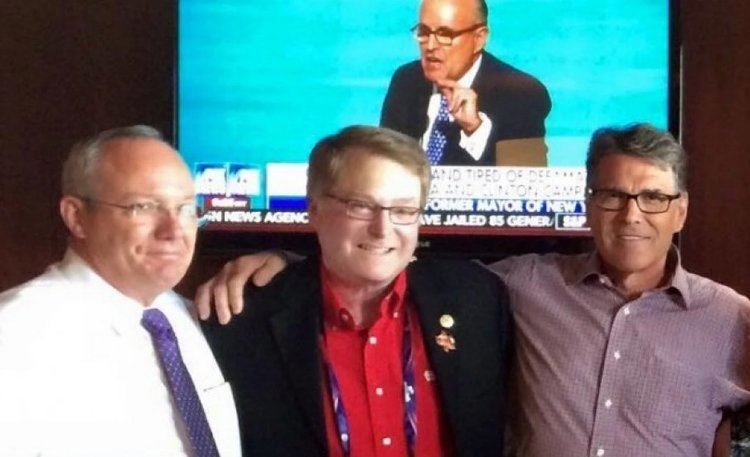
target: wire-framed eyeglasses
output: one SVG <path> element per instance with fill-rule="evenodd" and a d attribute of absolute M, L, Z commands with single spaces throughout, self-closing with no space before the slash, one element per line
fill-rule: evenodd
<path fill-rule="evenodd" d="M 325 196 L 341 203 L 345 206 L 347 216 L 354 219 L 365 220 L 373 220 L 382 211 L 387 211 L 391 222 L 397 225 L 409 225 L 417 222 L 422 211 L 420 208 L 416 207 L 395 205 L 397 206 L 384 206 L 374 203 L 357 199 L 349 199 L 337 196 L 328 192 Z"/>
<path fill-rule="evenodd" d="M 197 218 L 197 208 L 194 202 L 186 202 L 171 206 L 158 201 L 141 201 L 128 204 L 120 204 L 92 198 L 88 197 L 81 197 L 82 200 L 89 204 L 105 206 L 122 209 L 129 217 L 138 220 L 153 220 L 160 216 L 173 213 L 180 219 L 184 221 L 195 221 Z"/>

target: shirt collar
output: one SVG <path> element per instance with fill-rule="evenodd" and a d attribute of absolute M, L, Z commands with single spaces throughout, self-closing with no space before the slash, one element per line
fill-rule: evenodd
<path fill-rule="evenodd" d="M 691 300 L 690 290 L 686 272 L 681 264 L 681 257 L 678 249 L 673 244 L 668 252 L 667 257 L 666 267 L 669 278 L 665 286 L 661 287 L 656 290 L 674 293 L 679 302 L 686 308 L 690 308 Z M 593 278 L 601 282 L 606 281 L 612 283 L 603 271 L 601 261 L 596 251 L 592 251 L 581 259 L 579 264 L 566 273 L 566 279 L 569 284 L 579 284 L 584 282 Z"/>
<path fill-rule="evenodd" d="M 141 331 L 140 322 L 144 310 L 148 309 L 139 302 L 125 295 L 105 280 L 82 258 L 73 249 L 68 248 L 62 260 L 57 267 L 62 275 L 72 281 L 85 283 L 91 299 L 100 302 L 102 311 L 110 317 L 113 330 L 121 335 L 131 331 Z M 158 308 L 170 314 L 173 311 L 167 311 L 174 301 L 170 290 L 157 296 L 148 308 Z"/>
<path fill-rule="evenodd" d="M 320 267 L 320 273 L 323 304 L 323 319 L 325 324 L 340 328 L 362 330 L 355 327 L 349 313 L 346 309 L 330 273 L 321 260 Z M 406 273 L 402 270 L 389 286 L 387 292 L 379 304 L 380 314 L 381 317 L 394 318 L 403 312 L 405 304 L 406 286 Z"/>

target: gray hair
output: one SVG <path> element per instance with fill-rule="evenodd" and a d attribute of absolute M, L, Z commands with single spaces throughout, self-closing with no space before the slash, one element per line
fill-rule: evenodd
<path fill-rule="evenodd" d="M 476 0 L 476 12 L 478 21 L 486 23 L 488 19 L 488 8 L 487 4 L 485 0 Z"/>
<path fill-rule="evenodd" d="M 687 190 L 686 177 L 687 159 L 683 148 L 668 131 L 661 130 L 647 123 L 637 123 L 621 127 L 607 127 L 596 130 L 592 136 L 589 146 L 586 163 L 587 177 L 587 185 L 590 189 L 595 186 L 596 178 L 595 173 L 600 162 L 607 156 L 614 154 L 618 154 L 641 158 L 648 160 L 661 168 L 671 170 L 675 178 L 675 183 L 678 191 L 683 192 Z"/>
<path fill-rule="evenodd" d="M 341 173 L 345 171 L 348 160 L 354 156 L 366 154 L 391 160 L 402 166 L 419 178 L 421 190 L 420 203 L 424 205 L 429 191 L 430 175 L 430 167 L 424 151 L 414 139 L 403 134 L 386 128 L 356 125 L 348 127 L 333 135 L 324 138 L 315 145 L 310 155 L 308 171 L 307 194 L 308 199 L 319 197 L 330 191 L 337 183 Z"/>
<path fill-rule="evenodd" d="M 115 128 L 103 131 L 90 138 L 77 143 L 72 147 L 63 166 L 62 177 L 62 195 L 71 195 L 81 197 L 92 197 L 94 190 L 94 181 L 96 169 L 104 154 L 105 150 L 104 146 L 111 141 L 121 139 L 135 139 L 139 138 L 152 139 L 164 142 L 162 134 L 155 128 L 145 125 L 135 125 L 131 126 Z"/>

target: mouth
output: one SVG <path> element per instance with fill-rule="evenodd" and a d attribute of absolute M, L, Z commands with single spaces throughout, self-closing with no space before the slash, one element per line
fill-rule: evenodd
<path fill-rule="evenodd" d="M 381 255 L 386 255 L 394 251 L 396 249 L 392 247 L 387 247 L 369 244 L 365 243 L 362 243 L 357 245 L 358 248 L 365 251 L 370 254 Z"/>
<path fill-rule="evenodd" d="M 423 62 L 427 65 L 433 66 L 437 66 L 442 64 L 442 60 L 435 56 L 431 55 L 424 55 L 423 58 Z"/>
<path fill-rule="evenodd" d="M 629 242 L 641 241 L 645 241 L 649 239 L 649 237 L 644 235 L 632 234 L 619 234 L 615 237 L 619 240 Z"/>
<path fill-rule="evenodd" d="M 183 253 L 182 252 L 170 251 L 155 251 L 155 252 L 148 253 L 154 257 L 158 257 L 162 258 L 173 259 L 181 258 L 183 257 Z"/>

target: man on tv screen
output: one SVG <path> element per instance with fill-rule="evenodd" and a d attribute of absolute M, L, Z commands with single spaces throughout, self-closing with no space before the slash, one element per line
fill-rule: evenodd
<path fill-rule="evenodd" d="M 509 439 L 514 455 L 527 457 L 566 456 L 708 456 L 716 445 L 716 432 L 723 415 L 750 406 L 750 352 L 747 344 L 750 333 L 750 301 L 729 288 L 685 270 L 671 238 L 683 228 L 688 212 L 685 153 L 672 135 L 646 124 L 636 124 L 621 128 L 603 128 L 594 133 L 587 155 L 587 214 L 596 250 L 578 255 L 532 254 L 504 259 L 488 267 L 507 283 L 514 319 L 515 364 L 512 371 Z M 265 255 L 239 261 L 230 281 L 220 276 L 206 285 L 226 297 L 239 297 L 236 291 L 227 294 L 226 286 L 249 277 L 264 262 L 272 271 L 280 266 Z M 218 299 L 217 313 L 228 319 L 229 310 L 238 311 L 240 303 Z"/>
<path fill-rule="evenodd" d="M 448 165 L 546 165 L 545 119 L 550 110 L 551 102 L 546 89 L 537 79 L 503 62 L 484 50 L 488 35 L 487 6 L 484 0 L 423 0 L 419 12 L 419 22 L 412 28 L 420 49 L 420 59 L 400 67 L 393 76 L 382 107 L 381 125 L 402 132 L 420 140 L 431 164 Z"/>
<path fill-rule="evenodd" d="M 414 259 L 420 215 L 429 187 L 430 170 L 423 151 L 414 139 L 389 129 L 354 126 L 321 140 L 311 152 L 307 188 L 310 222 L 316 232 L 321 253 L 289 268 L 264 289 L 248 288 L 246 300 L 254 305 L 225 327 L 213 322 L 205 330 L 222 368 L 234 390 L 240 421 L 244 456 L 363 456 L 378 455 L 434 457 L 457 454 L 477 457 L 502 455 L 506 380 L 509 361 L 510 322 L 504 284 L 481 266 L 465 261 L 438 262 Z"/>

